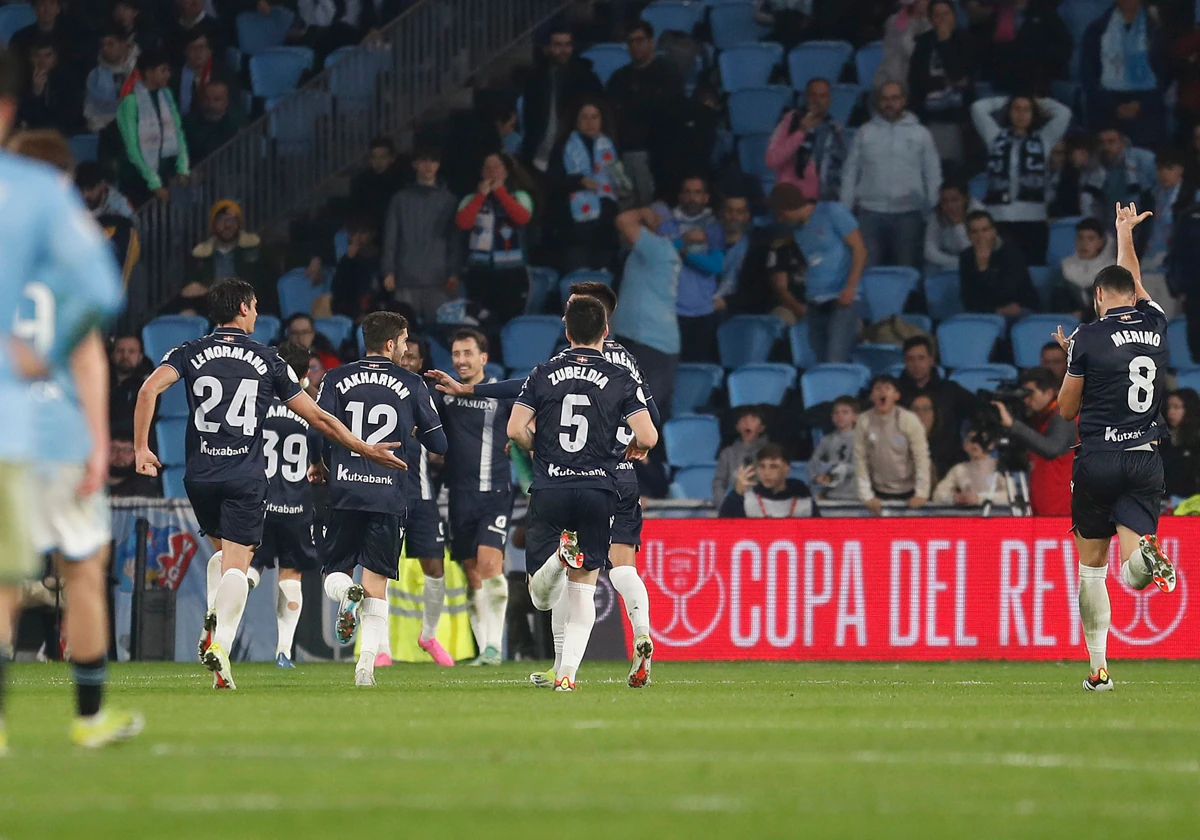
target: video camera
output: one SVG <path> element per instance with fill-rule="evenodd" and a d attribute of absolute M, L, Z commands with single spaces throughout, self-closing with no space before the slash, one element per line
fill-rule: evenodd
<path fill-rule="evenodd" d="M 1015 419 L 1024 418 L 1026 410 L 1024 401 L 1028 391 L 1016 380 L 1004 380 L 997 383 L 995 390 L 980 389 L 977 393 L 978 403 L 977 412 L 970 425 L 970 430 L 974 431 L 980 444 L 986 449 L 994 445 L 997 449 L 1001 469 L 1019 471 L 1029 468 L 1023 452 L 1014 446 L 1009 436 L 1009 430 L 1002 424 L 999 410 L 993 403 L 998 402 L 1004 405 Z"/>

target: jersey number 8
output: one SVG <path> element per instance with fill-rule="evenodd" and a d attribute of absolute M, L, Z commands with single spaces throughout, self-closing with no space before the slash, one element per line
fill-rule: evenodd
<path fill-rule="evenodd" d="M 1157 369 L 1155 362 L 1149 357 L 1144 355 L 1133 358 L 1129 365 L 1129 376 L 1131 384 L 1128 391 L 1127 400 L 1129 408 L 1136 413 L 1146 413 L 1151 407 L 1154 400 L 1155 380 Z"/>

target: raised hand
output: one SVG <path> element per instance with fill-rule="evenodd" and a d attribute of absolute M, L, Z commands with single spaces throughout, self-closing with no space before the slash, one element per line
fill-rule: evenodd
<path fill-rule="evenodd" d="M 434 382 L 437 390 L 454 396 L 468 396 L 474 393 L 473 386 L 462 383 L 443 371 L 433 369 L 425 372 L 425 377 Z"/>
<path fill-rule="evenodd" d="M 1152 216 L 1153 212 L 1147 211 L 1139 214 L 1135 204 L 1131 203 L 1124 208 L 1119 202 L 1116 205 L 1116 225 L 1119 232 L 1123 226 L 1131 230 L 1146 219 Z"/>
<path fill-rule="evenodd" d="M 1070 338 L 1064 334 L 1062 326 L 1060 324 L 1056 332 L 1051 334 L 1051 336 L 1059 345 L 1064 351 L 1069 353 Z"/>

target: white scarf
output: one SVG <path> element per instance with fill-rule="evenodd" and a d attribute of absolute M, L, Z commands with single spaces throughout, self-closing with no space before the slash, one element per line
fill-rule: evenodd
<path fill-rule="evenodd" d="M 177 134 L 172 105 L 165 87 L 159 91 L 157 109 L 150 93 L 143 82 L 138 82 L 134 88 L 133 95 L 137 97 L 138 111 L 138 139 L 140 149 L 148 167 L 157 173 L 161 160 L 176 157 L 179 152 L 179 139 Z"/>

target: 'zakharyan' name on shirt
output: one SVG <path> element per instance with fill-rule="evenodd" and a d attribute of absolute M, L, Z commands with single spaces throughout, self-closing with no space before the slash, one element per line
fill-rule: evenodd
<path fill-rule="evenodd" d="M 395 392 L 402 399 L 406 399 L 410 393 L 407 387 L 398 378 L 382 372 L 364 371 L 355 373 L 335 382 L 339 392 L 344 395 L 352 388 L 359 385 L 371 384 L 384 386 Z"/>

